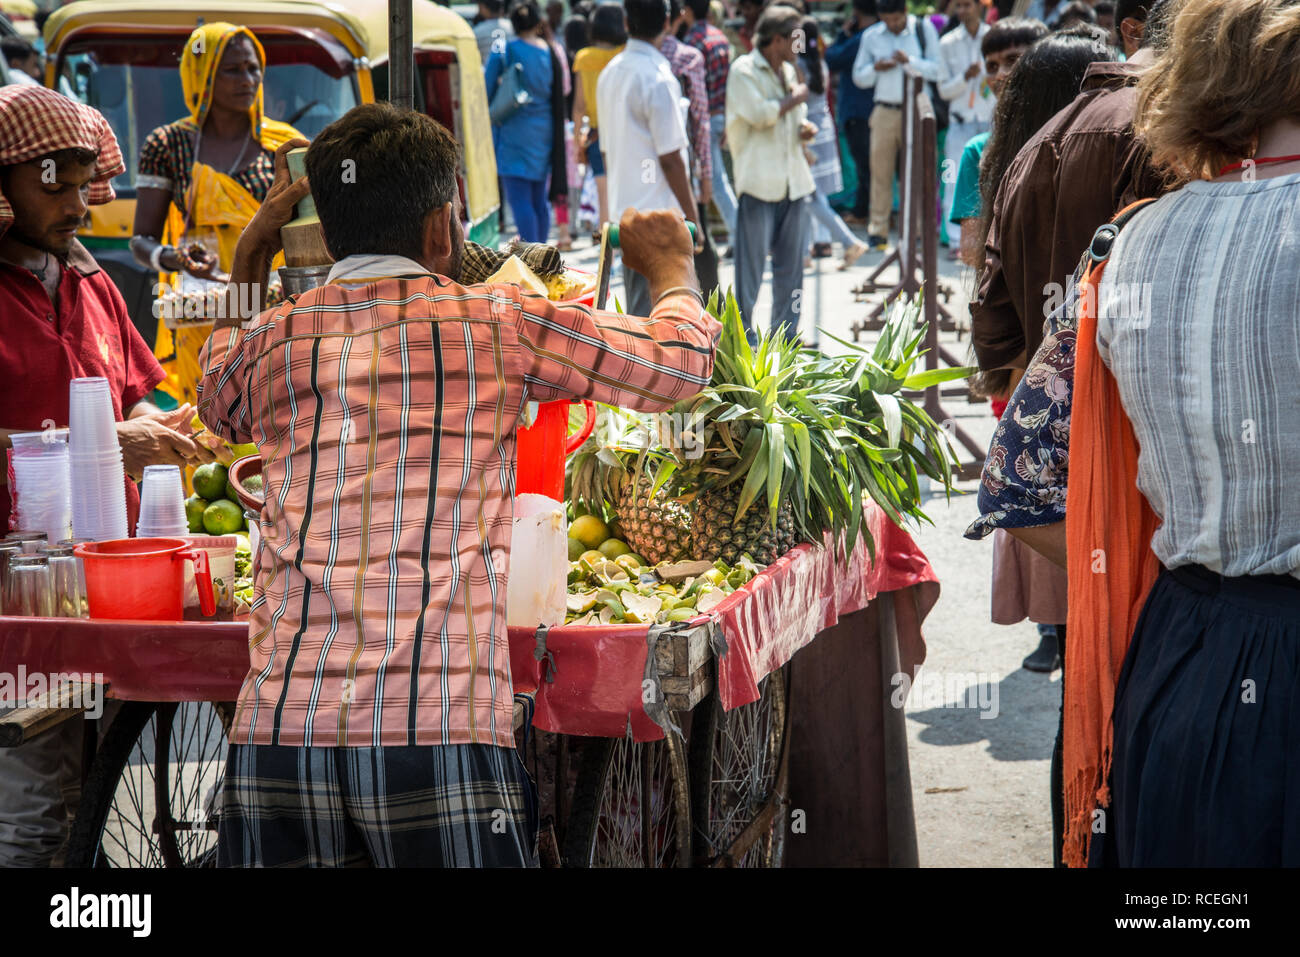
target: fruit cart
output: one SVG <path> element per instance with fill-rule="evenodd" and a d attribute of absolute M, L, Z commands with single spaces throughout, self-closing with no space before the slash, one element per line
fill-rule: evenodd
<path fill-rule="evenodd" d="M 546 822 L 540 839 L 544 863 L 588 866 L 780 865 L 788 828 L 785 806 L 790 672 L 799 668 L 797 652 L 846 615 L 918 585 L 937 591 L 929 565 L 907 534 L 874 509 L 870 514 L 877 559 L 860 546 L 846 562 L 808 544 L 794 549 L 705 617 L 664 626 L 510 629 L 515 691 L 535 693 L 534 736 L 526 758 L 537 779 Z M 247 669 L 247 625 L 241 622 L 124 622 L 0 617 L 0 673 L 102 675 L 110 702 L 85 780 L 65 859 L 69 866 L 202 866 L 214 864 L 220 790 L 233 702 Z M 7 746 L 51 730 L 79 710 L 51 701 L 0 722 L 0 745 Z M 923 653 L 913 644 L 902 643 L 904 671 Z"/>

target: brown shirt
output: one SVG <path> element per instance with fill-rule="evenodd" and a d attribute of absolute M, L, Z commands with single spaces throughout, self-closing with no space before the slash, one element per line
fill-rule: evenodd
<path fill-rule="evenodd" d="M 1130 63 L 1098 62 L 1087 67 L 1080 95 L 1033 136 L 1015 157 L 997 191 L 986 249 L 986 270 L 972 306 L 972 343 L 980 369 L 1025 368 L 1042 341 L 1044 319 L 1059 302 L 1081 256 L 1097 228 L 1130 202 L 1162 193 L 1162 179 L 1149 165 L 1145 148 L 1133 138 L 1132 122 L 1136 105 L 1135 83 L 1142 69 Z"/>

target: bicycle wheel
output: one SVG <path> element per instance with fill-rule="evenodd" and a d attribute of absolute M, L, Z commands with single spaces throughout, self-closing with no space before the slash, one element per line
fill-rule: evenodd
<path fill-rule="evenodd" d="M 628 739 L 591 739 L 585 742 L 565 838 L 565 861 L 568 866 L 649 868 L 674 867 L 688 863 L 689 820 L 684 753 L 666 739 L 642 744 Z"/>
<path fill-rule="evenodd" d="M 233 711 L 232 703 L 131 703 L 125 704 L 101 744 L 87 780 L 69 841 L 67 861 L 69 867 L 215 867 L 217 823 L 227 750 L 227 734 Z"/>
<path fill-rule="evenodd" d="M 693 785 L 692 804 L 694 851 L 697 862 L 739 867 L 780 867 L 783 859 L 785 828 L 781 775 L 786 735 L 786 676 L 780 669 L 760 682 L 760 697 L 755 702 L 724 712 L 716 692 L 697 708 L 698 728 L 691 735 L 689 773 Z M 756 828 L 750 826 L 765 815 L 766 823 Z"/>

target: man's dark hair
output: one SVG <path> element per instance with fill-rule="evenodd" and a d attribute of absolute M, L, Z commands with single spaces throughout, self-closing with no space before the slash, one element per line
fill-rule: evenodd
<path fill-rule="evenodd" d="M 665 23 L 669 16 L 669 7 L 668 0 L 625 0 L 624 7 L 626 16 L 628 37 L 644 40 L 652 40 L 664 31 Z"/>
<path fill-rule="evenodd" d="M 690 10 L 697 21 L 703 22 L 708 20 L 710 5 L 710 0 L 686 0 L 686 7 Z"/>
<path fill-rule="evenodd" d="M 852 0 L 852 5 L 853 10 L 866 15 L 873 16 L 878 16 L 878 5 L 876 0 Z"/>
<path fill-rule="evenodd" d="M 1064 9 L 1054 23 L 1057 30 L 1067 29 L 1079 23 L 1096 24 L 1096 16 L 1091 6 L 1083 0 L 1072 0 Z"/>
<path fill-rule="evenodd" d="M 509 18 L 515 32 L 519 34 L 537 27 L 541 21 L 541 13 L 536 3 L 531 0 L 524 0 L 510 9 Z"/>
<path fill-rule="evenodd" d="M 1114 17 L 1116 10 L 1116 6 L 1113 0 L 1098 0 L 1093 9 L 1094 12 L 1099 22 L 1101 17 L 1109 15 Z"/>
<path fill-rule="evenodd" d="M 628 34 L 624 8 L 621 3 L 605 2 L 597 6 L 591 19 L 591 38 L 593 42 L 604 43 L 616 46 L 625 44 Z"/>
<path fill-rule="evenodd" d="M 504 0 L 478 0 L 479 4 L 483 7 L 487 16 L 495 18 L 500 18 L 505 8 Z"/>
<path fill-rule="evenodd" d="M 903 13 L 907 11 L 906 0 L 876 0 L 876 9 L 877 15 L 899 13 Z"/>
<path fill-rule="evenodd" d="M 1152 5 L 1151 0 L 1119 0 L 1114 5 L 1116 25 L 1124 19 L 1130 18 L 1142 21 L 1146 20 Z"/>
<path fill-rule="evenodd" d="M 563 43 L 571 65 L 573 59 L 578 51 L 591 44 L 591 34 L 590 23 L 585 17 L 576 15 L 569 18 L 565 24 L 563 32 Z"/>
<path fill-rule="evenodd" d="M 795 8 L 785 4 L 774 4 L 765 8 L 755 24 L 754 31 L 754 45 L 760 49 L 764 49 L 776 38 L 791 35 L 801 24 L 803 17 Z"/>
<path fill-rule="evenodd" d="M 981 42 L 981 55 L 987 57 L 1014 47 L 1028 47 L 1048 34 L 1048 29 L 1044 23 L 1035 19 L 1020 17 L 1003 18 L 992 24 Z"/>
<path fill-rule="evenodd" d="M 11 65 L 17 61 L 25 60 L 37 54 L 36 49 L 26 40 L 17 36 L 9 35 L 0 40 L 0 50 Z"/>
<path fill-rule="evenodd" d="M 305 165 L 327 246 L 336 260 L 355 254 L 390 254 L 418 260 L 422 251 L 424 221 L 427 214 L 453 199 L 457 189 L 456 176 L 460 152 L 455 139 L 441 124 L 420 112 L 400 109 L 384 101 L 355 107 L 321 131 L 308 148 Z"/>
<path fill-rule="evenodd" d="M 683 9 L 682 0 L 668 0 L 668 14 L 670 19 L 674 20 L 681 15 Z"/>

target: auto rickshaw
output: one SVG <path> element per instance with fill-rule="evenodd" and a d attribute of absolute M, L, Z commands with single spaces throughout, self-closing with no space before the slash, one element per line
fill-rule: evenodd
<path fill-rule="evenodd" d="M 79 237 L 121 289 L 135 324 L 151 346 L 158 326 L 153 310 L 156 275 L 136 263 L 129 249 L 135 209 L 135 182 L 140 148 L 151 130 L 186 115 L 178 73 L 181 46 L 200 23 L 221 20 L 248 26 L 263 45 L 268 59 L 263 81 L 266 115 L 287 122 L 311 138 L 353 106 L 387 96 L 387 0 L 349 0 L 348 6 L 311 0 L 80 0 L 54 11 L 45 26 L 46 86 L 69 91 L 104 114 L 118 138 L 127 168 L 114 182 L 116 201 L 91 208 L 90 221 Z M 462 17 L 428 0 L 412 0 L 416 67 L 416 106 L 450 129 L 462 145 L 462 165 L 458 176 L 470 239 L 493 247 L 497 243 L 499 196 L 482 65 L 472 30 Z"/>

